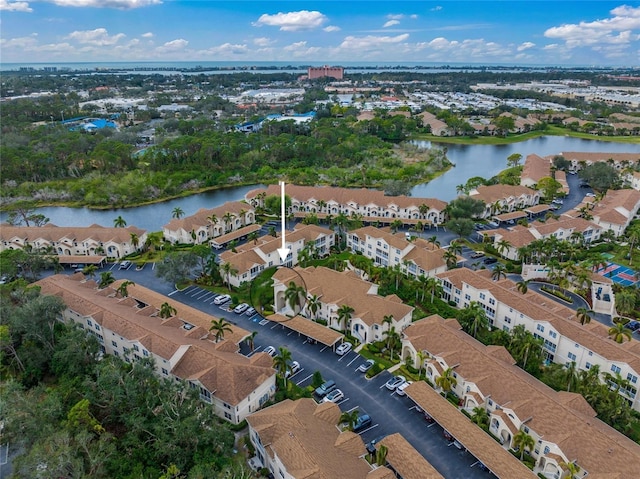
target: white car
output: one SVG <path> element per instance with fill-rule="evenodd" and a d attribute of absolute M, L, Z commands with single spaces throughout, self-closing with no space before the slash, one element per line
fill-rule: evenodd
<path fill-rule="evenodd" d="M 301 368 L 300 364 L 298 361 L 294 361 L 290 364 L 290 368 L 286 371 L 285 376 L 287 378 L 296 374 Z"/>
<path fill-rule="evenodd" d="M 230 295 L 223 295 L 216 297 L 213 302 L 216 305 L 221 305 L 231 300 L 231 299 Z"/>
<path fill-rule="evenodd" d="M 594 197 L 597 196 L 593 193 L 588 193 L 587 192 L 586 197 Z"/>
<path fill-rule="evenodd" d="M 400 396 L 405 396 L 406 394 L 404 390 L 411 384 L 412 384 L 412 381 L 407 381 L 405 382 L 396 388 L 396 394 Z"/>
<path fill-rule="evenodd" d="M 344 393 L 339 389 L 335 389 L 328 394 L 323 398 L 323 402 L 331 402 L 336 403 L 344 399 Z"/>
<path fill-rule="evenodd" d="M 385 383 L 385 387 L 389 390 L 392 391 L 406 382 L 406 379 L 402 376 L 398 375 L 400 376 L 395 376 L 390 379 Z"/>
<path fill-rule="evenodd" d="M 273 346 L 269 346 L 264 349 L 264 352 L 273 357 L 275 356 L 277 352 L 275 348 Z"/>
<path fill-rule="evenodd" d="M 241 303 L 235 307 L 233 311 L 236 314 L 241 314 L 246 311 L 249 307 L 250 306 L 246 303 Z"/>
<path fill-rule="evenodd" d="M 336 350 L 336 354 L 342 356 L 346 354 L 351 350 L 352 346 L 352 344 L 347 342 L 343 342 L 345 343 L 340 344 Z"/>

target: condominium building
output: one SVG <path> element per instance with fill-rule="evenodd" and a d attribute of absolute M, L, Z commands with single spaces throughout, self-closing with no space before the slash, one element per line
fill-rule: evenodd
<path fill-rule="evenodd" d="M 455 319 L 445 320 L 439 316 L 434 315 L 411 324 L 404 332 L 402 358 L 411 358 L 416 365 L 423 357 L 427 377 L 432 384 L 446 370 L 451 368 L 456 382 L 451 391 L 460 398 L 460 408 L 472 415 L 476 407 L 485 409 L 489 416 L 489 431 L 506 448 L 514 448 L 514 436 L 521 430 L 534 439 L 535 444 L 530 453 L 535 460 L 534 472 L 549 478 L 567 477 L 567 464 L 574 463 L 581 469 L 574 477 L 640 477 L 640 446 L 597 418 L 595 412 L 580 394 L 562 391 L 556 392 L 520 369 L 503 346 L 485 346 L 465 333 Z M 459 438 L 472 453 L 477 446 L 470 434 Z M 416 396 L 411 385 L 406 391 L 410 397 Z M 424 404 L 426 413 L 430 412 L 432 402 Z"/>
<path fill-rule="evenodd" d="M 291 316 L 295 313 L 286 297 L 286 291 L 292 281 L 306 290 L 306 301 L 301 313 L 307 318 L 325 321 L 328 327 L 340 330 L 346 329 L 363 344 L 384 339 L 386 331 L 393 327 L 397 332 L 401 332 L 411 321 L 414 308 L 405 304 L 395 295 L 383 297 L 377 294 L 379 285 L 360 279 L 354 271 L 339 272 L 325 267 L 315 267 L 301 268 L 297 267 L 293 269 L 281 268 L 273 275 L 274 285 L 275 312 L 284 316 Z M 339 316 L 339 309 L 347 305 L 352 311 L 346 323 Z M 310 305 L 317 302 L 317 310 Z"/>
<path fill-rule="evenodd" d="M 342 431 L 337 427 L 342 413 L 338 405 L 331 402 L 325 402 L 318 404 L 311 398 L 302 398 L 295 401 L 288 399 L 257 412 L 247 418 L 250 439 L 256 451 L 256 455 L 263 467 L 267 468 L 273 476 L 282 479 L 302 479 L 306 478 L 329 479 L 338 478 L 361 479 L 391 479 L 396 476 L 388 469 L 370 464 L 365 460 L 366 451 L 364 443 L 360 436 L 350 431 Z"/>
<path fill-rule="evenodd" d="M 558 155 L 571 163 L 571 170 L 577 171 L 586 166 L 592 165 L 599 162 L 606 162 L 618 169 L 622 169 L 636 165 L 638 165 L 640 161 L 640 153 L 617 153 L 595 152 L 562 152 Z"/>
<path fill-rule="evenodd" d="M 469 192 L 469 196 L 474 199 L 483 201 L 485 204 L 485 211 L 480 216 L 484 219 L 499 213 L 510 212 L 539 204 L 540 194 L 541 193 L 525 186 L 515 185 L 495 184 L 497 185 L 481 185 Z"/>
<path fill-rule="evenodd" d="M 235 201 L 225 203 L 218 207 L 210 209 L 200 209 L 194 215 L 173 219 L 163 227 L 163 236 L 166 241 L 176 244 L 202 244 L 228 233 L 242 230 L 255 222 L 255 212 L 252 206 L 242 202 Z"/>
<path fill-rule="evenodd" d="M 576 363 L 577 370 L 587 370 L 598 364 L 601 371 L 619 375 L 629 381 L 629 388 L 620 388 L 619 393 L 631 404 L 632 408 L 640 411 L 640 401 L 638 397 L 638 378 L 640 374 L 640 342 L 634 339 L 620 344 L 608 338 L 608 327 L 596 321 L 581 326 L 574 310 L 560 304 L 549 297 L 530 289 L 524 294 L 518 291 L 516 283 L 509 279 L 492 280 L 490 270 L 473 270 L 461 268 L 442 273 L 438 275 L 443 287 L 443 300 L 454 302 L 458 308 L 464 308 L 474 301 L 478 302 L 484 309 L 492 327 L 510 331 L 517 325 L 523 325 L 527 331 L 543 341 L 543 350 L 546 360 L 562 364 Z"/>
<path fill-rule="evenodd" d="M 277 250 L 282 247 L 282 237 L 264 236 L 255 241 L 246 243 L 238 247 L 235 252 L 231 250 L 227 250 L 220 255 L 221 264 L 230 263 L 237 273 L 230 275 L 229 281 L 232 286 L 238 287 L 244 282 L 252 280 L 266 268 L 281 265 L 281 260 Z M 323 257 L 329 254 L 330 249 L 335 243 L 335 235 L 334 231 L 314 225 L 306 225 L 298 224 L 293 232 L 287 232 L 285 236 L 285 245 L 290 251 L 283 264 L 289 267 L 298 265 L 301 253 L 306 254 L 308 259 L 314 256 Z"/>
<path fill-rule="evenodd" d="M 275 394 L 275 372 L 271 357 L 263 352 L 247 357 L 239 354 L 239 343 L 251 335 L 248 331 L 230 324 L 230 330 L 219 342 L 210 331 L 212 316 L 178 302 L 169 304 L 173 309 L 165 319 L 160 315 L 167 297 L 138 285 L 129 285 L 125 297 L 120 289 L 122 280 L 100 290 L 94 280 L 86 281 L 80 272 L 72 276 L 56 275 L 38 281 L 42 294 L 59 296 L 67 306 L 62 315 L 62 321 L 75 323 L 98 339 L 102 353 L 112 355 L 128 362 L 149 358 L 154 360 L 155 371 L 160 378 L 187 382 L 189 387 L 197 390 L 202 400 L 213 407 L 217 415 L 234 424 L 240 423 L 251 413 L 257 410 Z"/>
<path fill-rule="evenodd" d="M 590 213 L 593 218 L 593 222 L 598 224 L 602 229 L 612 231 L 616 237 L 622 235 L 633 219 L 637 216 L 640 209 L 640 191 L 633 189 L 623 189 L 619 190 L 608 190 L 606 194 L 600 201 L 596 203 Z"/>
<path fill-rule="evenodd" d="M 136 252 L 139 248 L 143 246 L 147 238 L 146 231 L 133 226 L 123 227 L 105 227 L 97 225 L 92 225 L 88 227 L 61 227 L 51 224 L 40 226 L 14 226 L 7 224 L 2 224 L 0 228 L 0 250 L 32 248 L 36 250 L 46 250 L 61 257 L 66 256 L 104 256 L 117 259 Z"/>
<path fill-rule="evenodd" d="M 291 199 L 291 207 L 289 212 L 298 217 L 303 217 L 309 214 L 314 214 L 319 218 L 335 217 L 340 214 L 348 216 L 357 215 L 363 222 L 387 224 L 399 219 L 405 225 L 415 225 L 420 222 L 426 225 L 440 225 L 446 220 L 445 209 L 447 203 L 441 200 L 430 198 L 417 198 L 405 196 L 385 196 L 383 192 L 378 190 L 328 187 L 316 187 L 292 185 L 286 185 L 286 193 Z M 251 190 L 245 197 L 246 201 L 254 206 L 263 205 L 265 196 L 280 195 L 280 185 L 271 185 L 264 189 Z"/>
<path fill-rule="evenodd" d="M 424 276 L 433 276 L 438 273 L 446 271 L 447 266 L 444 257 L 446 250 L 433 243 L 427 241 L 421 238 L 411 238 L 409 233 L 405 234 L 393 234 L 387 230 L 369 226 L 349 231 L 347 235 L 347 246 L 353 251 L 359 253 L 373 260 L 376 265 L 387 267 L 400 266 L 405 274 L 415 277 Z"/>
<path fill-rule="evenodd" d="M 338 80 L 342 80 L 344 76 L 344 67 L 333 67 L 326 65 L 320 67 L 308 67 L 308 79 L 315 79 L 319 78 L 328 77 L 333 78 Z"/>

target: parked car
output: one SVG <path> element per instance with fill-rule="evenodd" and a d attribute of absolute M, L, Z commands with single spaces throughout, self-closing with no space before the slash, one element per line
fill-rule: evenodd
<path fill-rule="evenodd" d="M 359 372 L 366 373 L 375 363 L 375 361 L 371 359 L 369 359 L 364 363 L 359 366 L 358 369 Z"/>
<path fill-rule="evenodd" d="M 386 437 L 385 434 L 374 439 L 368 443 L 365 446 L 368 453 L 373 454 L 376 452 L 376 444 Z"/>
<path fill-rule="evenodd" d="M 593 197 L 597 196 L 593 193 L 586 193 L 586 195 L 584 196 L 589 197 Z"/>
<path fill-rule="evenodd" d="M 337 386 L 334 380 L 328 380 L 320 386 L 314 391 L 315 395 L 320 398 L 324 398 L 329 392 L 333 391 Z"/>
<path fill-rule="evenodd" d="M 433 424 L 435 421 L 429 414 L 425 413 L 424 412 L 425 419 L 428 424 Z"/>
<path fill-rule="evenodd" d="M 249 307 L 250 306 L 246 303 L 240 303 L 234 308 L 233 312 L 236 314 L 241 314 L 246 311 Z"/>
<path fill-rule="evenodd" d="M 256 309 L 252 307 L 250 307 L 245 311 L 245 315 L 251 317 L 249 316 L 253 316 L 256 312 Z"/>
<path fill-rule="evenodd" d="M 412 381 L 406 381 L 396 388 L 396 394 L 400 396 L 405 396 L 406 394 L 404 390 L 411 384 L 412 384 Z"/>
<path fill-rule="evenodd" d="M 490 257 L 488 257 L 483 260 L 483 263 L 487 265 L 497 263 L 498 260 L 496 258 Z"/>
<path fill-rule="evenodd" d="M 344 399 L 344 393 L 339 389 L 334 389 L 334 390 L 330 392 L 323 398 L 323 402 L 330 402 L 337 403 L 343 399 Z"/>
<path fill-rule="evenodd" d="M 364 414 L 359 416 L 353 428 L 353 432 L 358 432 L 363 430 L 370 426 L 372 424 L 372 420 L 370 416 L 368 414 Z"/>
<path fill-rule="evenodd" d="M 471 256 L 471 258 L 475 258 L 473 259 L 479 258 L 484 256 L 484 252 L 480 251 L 475 251 Z"/>
<path fill-rule="evenodd" d="M 131 262 L 127 260 L 126 260 L 120 263 L 119 269 L 127 269 L 131 266 Z"/>
<path fill-rule="evenodd" d="M 347 342 L 343 342 L 345 343 L 340 344 L 336 350 L 336 354 L 342 356 L 346 354 L 351 350 L 352 346 L 352 344 Z"/>
<path fill-rule="evenodd" d="M 395 376 L 390 379 L 385 383 L 385 387 L 389 390 L 393 391 L 394 390 L 399 386 L 406 382 L 406 381 L 405 377 L 398 375 L 399 376 Z"/>
<path fill-rule="evenodd" d="M 273 346 L 269 346 L 264 349 L 264 352 L 273 357 L 275 356 L 277 352 L 275 348 Z"/>
<path fill-rule="evenodd" d="M 290 364 L 290 368 L 286 371 L 285 376 L 287 378 L 296 374 L 301 368 L 300 364 L 298 361 L 294 361 Z"/>
<path fill-rule="evenodd" d="M 580 183 L 579 187 L 582 188 L 589 188 L 590 186 L 589 184 L 585 183 Z"/>
<path fill-rule="evenodd" d="M 216 297 L 213 302 L 216 305 L 221 305 L 231 300 L 231 296 L 229 295 L 223 295 Z"/>

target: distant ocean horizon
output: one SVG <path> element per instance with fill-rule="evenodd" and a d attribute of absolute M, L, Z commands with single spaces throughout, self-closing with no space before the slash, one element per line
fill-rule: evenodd
<path fill-rule="evenodd" d="M 636 67 L 602 66 L 592 65 L 563 65 L 495 63 L 445 62 L 361 62 L 357 61 L 343 62 L 323 62 L 313 61 L 299 62 L 277 61 L 166 61 L 159 62 L 127 61 L 125 62 L 42 62 L 0 63 L 0 71 L 19 71 L 26 68 L 31 68 L 38 70 L 53 68 L 59 70 L 79 71 L 114 70 L 133 70 L 137 69 L 150 70 L 158 69 L 185 70 L 234 70 L 247 71 L 268 69 L 272 66 L 274 70 L 303 70 L 311 66 L 315 67 L 325 65 L 340 66 L 348 70 L 373 69 L 394 69 L 398 68 L 415 69 L 502 69 L 506 68 L 517 69 L 596 69 L 619 70 L 639 69 Z"/>

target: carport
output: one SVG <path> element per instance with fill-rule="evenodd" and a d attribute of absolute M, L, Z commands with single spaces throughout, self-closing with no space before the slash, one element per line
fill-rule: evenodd
<path fill-rule="evenodd" d="M 510 220 L 516 221 L 520 219 L 527 218 L 527 214 L 523 211 L 515 211 L 513 212 L 505 213 L 498 215 L 496 215 L 492 218 L 500 223 L 505 222 L 512 221 Z"/>
<path fill-rule="evenodd" d="M 417 381 L 408 386 L 404 391 L 421 409 L 427 413 L 441 426 L 446 430 L 476 458 L 481 462 L 495 475 L 499 478 L 506 479 L 536 477 L 532 471 L 504 448 L 483 430 L 469 419 L 425 382 Z"/>
<path fill-rule="evenodd" d="M 531 217 L 532 217 L 538 214 L 543 213 L 550 210 L 552 206 L 545 204 L 539 204 L 526 208 L 524 211 Z"/>
<path fill-rule="evenodd" d="M 210 245 L 215 248 L 219 248 L 223 247 L 230 242 L 241 238 L 247 235 L 260 230 L 261 226 L 257 224 L 253 224 L 241 228 L 237 230 L 233 231 L 210 240 Z"/>
<path fill-rule="evenodd" d="M 107 258 L 106 256 L 97 256 L 65 255 L 59 255 L 58 257 L 60 265 L 85 264 L 90 264 L 95 265 L 100 267 L 103 265 Z"/>
<path fill-rule="evenodd" d="M 339 341 L 343 339 L 344 335 L 311 320 L 303 318 L 299 316 L 295 316 L 291 318 L 276 313 L 265 318 L 273 322 L 283 324 L 281 325 L 296 332 L 300 335 L 304 335 L 321 343 L 327 346 L 332 347 Z"/>

